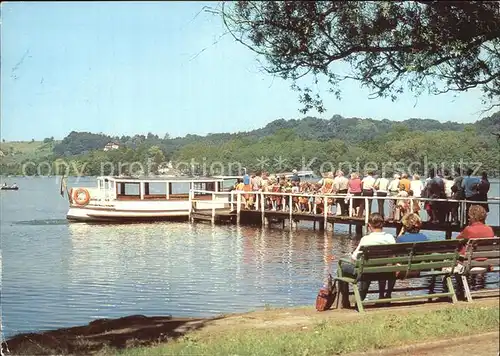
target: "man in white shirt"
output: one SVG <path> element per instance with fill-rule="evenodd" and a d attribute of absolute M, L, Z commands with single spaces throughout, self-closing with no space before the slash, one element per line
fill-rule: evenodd
<path fill-rule="evenodd" d="M 257 172 L 254 177 L 251 178 L 251 183 L 253 192 L 254 191 L 260 191 L 262 187 L 262 181 L 261 172 Z"/>
<path fill-rule="evenodd" d="M 376 193 L 377 197 L 387 197 L 388 193 L 389 179 L 385 178 L 385 174 L 383 171 L 380 176 L 376 179 L 374 186 Z M 385 200 L 381 199 L 377 199 L 378 207 L 378 213 L 381 214 L 384 219 L 385 217 L 385 212 L 384 210 Z"/>
<path fill-rule="evenodd" d="M 397 196 L 399 192 L 400 176 L 399 174 L 394 174 L 394 178 L 390 183 L 388 187 L 388 192 L 389 196 Z M 394 220 L 397 200 L 390 199 L 388 202 L 389 213 L 389 217 L 388 220 Z"/>
<path fill-rule="evenodd" d="M 354 276 L 354 261 L 358 258 L 359 251 L 362 246 L 378 245 L 395 244 L 396 242 L 394 236 L 383 231 L 384 219 L 379 213 L 372 213 L 369 218 L 368 225 L 370 232 L 369 234 L 362 237 L 357 247 L 351 255 L 351 257 L 353 264 L 342 264 L 342 270 L 343 274 Z M 391 298 L 392 288 L 389 288 L 386 295 L 385 293 L 387 280 L 379 280 L 379 299 Z M 359 286 L 361 300 L 364 300 L 368 292 L 371 281 L 360 281 Z M 390 286 L 394 286 L 392 282 Z"/>
<path fill-rule="evenodd" d="M 336 176 L 334 180 L 334 188 L 335 194 L 339 194 L 342 195 L 347 194 L 348 190 L 348 185 L 349 179 L 345 177 L 343 171 L 339 170 L 336 172 Z M 345 199 L 337 199 L 337 215 L 348 215 L 348 205 L 345 201 Z"/>
<path fill-rule="evenodd" d="M 375 180 L 373 177 L 373 172 L 369 171 L 362 181 L 362 195 L 365 196 L 369 197 L 373 197 L 374 193 L 374 188 Z M 366 208 L 367 210 L 366 214 L 370 214 L 372 210 L 372 203 L 373 199 L 368 199 L 367 206 L 368 207 L 365 207 L 365 201 L 366 200 L 362 199 L 360 205 L 360 209 L 358 215 L 358 216 L 362 217 L 365 209 Z"/>

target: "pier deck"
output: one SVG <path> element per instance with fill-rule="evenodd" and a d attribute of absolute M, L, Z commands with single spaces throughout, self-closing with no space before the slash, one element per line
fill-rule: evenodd
<path fill-rule="evenodd" d="M 216 209 L 212 217 L 212 210 L 204 210 L 192 212 L 190 216 L 192 221 L 211 222 L 218 224 L 236 224 L 236 212 L 229 209 Z"/>
<path fill-rule="evenodd" d="M 358 234 L 365 225 L 365 219 L 356 217 L 327 215 L 327 223 L 331 225 L 333 231 L 333 225 L 340 224 L 354 226 Z M 422 230 L 439 231 L 446 232 L 451 238 L 451 233 L 461 231 L 460 225 L 446 222 L 442 223 L 422 222 Z M 324 216 L 321 214 L 293 213 L 292 219 L 293 223 L 297 223 L 305 221 L 313 222 L 314 226 L 321 230 L 324 230 Z M 275 211 L 264 211 L 265 220 L 268 225 L 277 224 L 282 224 L 283 227 L 289 223 L 290 216 L 289 212 Z M 216 211 L 214 217 L 214 224 L 236 224 L 237 212 L 226 209 Z M 262 212 L 253 210 L 241 210 L 240 214 L 241 224 L 262 225 Z M 191 215 L 193 221 L 204 222 L 212 222 L 212 213 L 209 209 L 208 211 L 200 211 L 196 212 Z M 399 231 L 401 227 L 401 223 L 397 221 L 386 221 L 385 227 L 394 228 Z M 499 231 L 500 227 L 496 227 Z"/>
<path fill-rule="evenodd" d="M 289 228 L 297 227 L 297 223 L 304 222 L 313 222 L 313 227 L 322 230 L 332 230 L 336 224 L 348 225 L 350 232 L 353 225 L 357 235 L 362 235 L 364 230 L 366 231 L 368 220 L 367 216 L 361 217 L 331 214 L 325 203 L 333 198 L 345 198 L 329 195 L 323 196 L 324 205 L 323 210 L 328 212 L 319 214 L 294 211 L 271 210 L 265 208 L 264 201 L 266 195 L 280 196 L 285 200 L 289 201 L 289 206 L 293 206 L 292 202 L 293 196 L 300 196 L 300 194 L 280 193 L 245 192 L 219 192 L 214 194 L 230 196 L 229 202 L 224 209 L 196 209 L 196 199 L 191 199 L 192 205 L 190 213 L 191 222 L 208 222 L 214 224 L 235 224 L 267 226 L 265 225 L 281 224 L 284 229 L 287 224 Z M 460 232 L 465 226 L 465 215 L 467 205 L 480 202 L 443 200 L 449 203 L 454 202 L 460 207 L 459 222 L 455 223 L 448 221 L 439 223 L 426 221 L 422 222 L 422 230 L 444 232 L 447 239 L 451 238 L 453 232 Z M 245 194 L 254 194 L 256 201 L 252 209 L 244 209 L 243 198 Z M 389 228 L 395 228 L 398 234 L 402 226 L 400 221 L 386 220 L 385 226 Z M 358 197 L 365 200 L 365 206 L 369 205 L 369 199 L 380 199 L 387 200 L 392 198 Z M 420 201 L 430 200 L 435 201 L 442 201 L 435 199 L 418 198 L 412 199 L 412 204 L 416 204 Z M 492 226 L 496 236 L 500 235 L 500 226 Z M 500 204 L 499 198 L 487 201 L 488 204 Z"/>

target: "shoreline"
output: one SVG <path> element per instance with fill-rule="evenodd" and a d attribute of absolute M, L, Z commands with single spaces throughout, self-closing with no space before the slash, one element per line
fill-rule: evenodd
<path fill-rule="evenodd" d="M 74 353 L 78 354 L 98 351 L 105 345 L 118 349 L 127 347 L 127 340 L 139 338 L 145 345 L 155 342 L 169 341 L 213 319 L 214 318 L 196 318 L 174 317 L 170 315 L 160 316 L 146 316 L 137 314 L 113 319 L 96 319 L 85 325 L 76 326 L 36 332 L 16 334 L 2 342 L 2 352 L 9 350 L 12 354 L 18 354 L 19 350 L 24 353 L 43 354 L 43 350 L 60 354 Z M 85 342 L 86 338 L 90 342 Z"/>
<path fill-rule="evenodd" d="M 368 308 L 368 313 L 361 314 L 352 309 L 331 310 L 319 313 L 311 306 L 288 308 L 272 308 L 244 313 L 224 314 L 217 317 L 201 318 L 178 318 L 170 316 L 151 316 L 133 315 L 115 319 L 98 319 L 84 325 L 41 332 L 15 335 L 2 343 L 2 351 L 18 355 L 68 354 L 77 355 L 99 354 L 108 355 L 123 351 L 132 353 L 136 350 L 175 347 L 181 347 L 184 339 L 216 340 L 238 332 L 244 335 L 254 332 L 269 333 L 270 328 L 274 333 L 298 333 L 311 332 L 319 326 L 324 327 L 330 325 L 337 327 L 362 324 L 362 320 L 369 324 L 383 318 L 391 321 L 404 315 L 408 317 L 420 317 L 424 314 L 434 315 L 442 311 L 451 315 L 468 310 L 484 313 L 484 310 L 493 310 L 498 314 L 499 298 L 486 298 L 479 300 L 472 305 L 465 302 L 454 304 L 446 302 L 437 302 L 396 304 L 390 307 L 376 307 Z M 473 331 L 486 332 L 478 329 Z M 400 346 L 397 343 L 391 346 Z"/>

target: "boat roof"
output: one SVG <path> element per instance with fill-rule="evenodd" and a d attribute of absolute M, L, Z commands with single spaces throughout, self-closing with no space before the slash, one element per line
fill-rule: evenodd
<path fill-rule="evenodd" d="M 175 182 L 179 183 L 186 182 L 196 182 L 200 183 L 207 182 L 222 182 L 225 180 L 221 178 L 211 177 L 184 177 L 180 176 L 168 177 L 135 177 L 113 176 L 101 176 L 96 179 L 106 180 L 124 183 L 154 182 L 158 183 L 167 182 Z"/>
<path fill-rule="evenodd" d="M 314 171 L 310 170 L 312 171 L 297 171 L 297 173 L 299 176 L 302 175 L 314 175 Z M 291 176 L 295 173 L 291 172 L 284 172 L 282 173 L 278 173 L 275 175 L 280 175 Z"/>
<path fill-rule="evenodd" d="M 243 176 L 241 175 L 238 175 L 234 176 L 215 176 L 212 178 L 221 179 L 234 179 L 243 178 Z"/>

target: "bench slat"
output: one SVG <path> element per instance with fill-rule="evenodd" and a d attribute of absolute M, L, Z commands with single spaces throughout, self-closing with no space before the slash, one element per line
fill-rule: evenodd
<path fill-rule="evenodd" d="M 471 256 L 472 259 L 481 258 L 500 258 L 500 251 L 481 251 L 479 252 L 473 252 Z"/>
<path fill-rule="evenodd" d="M 471 261 L 470 266 L 473 267 L 481 267 L 496 266 L 494 267 L 500 266 L 500 258 L 495 258 L 497 259 L 488 259 L 484 261 L 474 261 L 476 260 Z"/>
<path fill-rule="evenodd" d="M 405 301 L 409 301 L 413 300 L 422 299 L 436 298 L 443 297 L 450 297 L 454 294 L 450 292 L 446 293 L 437 293 L 422 295 L 416 295 L 404 297 L 395 297 L 390 299 L 391 302 Z M 363 305 L 367 304 L 376 303 L 386 303 L 390 300 L 388 299 L 375 299 L 371 300 L 366 300 L 362 302 Z"/>
<path fill-rule="evenodd" d="M 365 260 L 363 264 L 365 267 L 372 266 L 392 264 L 399 263 L 407 266 L 409 261 L 409 256 L 379 258 Z M 412 256 L 411 260 L 411 264 L 427 261 L 440 261 L 452 259 L 456 256 L 455 252 L 451 253 L 431 254 Z"/>
<path fill-rule="evenodd" d="M 361 246 L 360 251 L 366 259 L 381 257 L 388 257 L 400 255 L 407 255 L 412 251 L 416 255 L 431 253 L 440 253 L 453 252 L 461 247 L 466 242 L 462 240 L 448 240 L 444 241 L 435 241 L 411 243 L 401 243 L 382 245 Z"/>
<path fill-rule="evenodd" d="M 457 263 L 452 260 L 445 260 L 447 261 L 431 262 L 423 262 L 412 264 L 410 271 L 423 271 L 433 269 L 439 269 L 449 267 L 455 267 Z M 365 274 L 374 273 L 389 272 L 393 272 L 406 271 L 408 268 L 404 265 L 390 265 L 388 266 L 378 266 L 364 267 L 362 273 Z M 359 273 L 359 270 L 355 271 Z"/>
<path fill-rule="evenodd" d="M 476 252 L 489 251 L 500 251 L 500 246 L 495 244 L 496 245 L 486 245 L 474 246 L 472 247 L 472 251 Z"/>
<path fill-rule="evenodd" d="M 492 245 L 499 245 L 500 243 L 500 237 L 494 237 L 492 238 L 481 238 L 469 239 L 469 243 L 470 243 L 477 246 L 487 245 L 485 246 Z"/>

